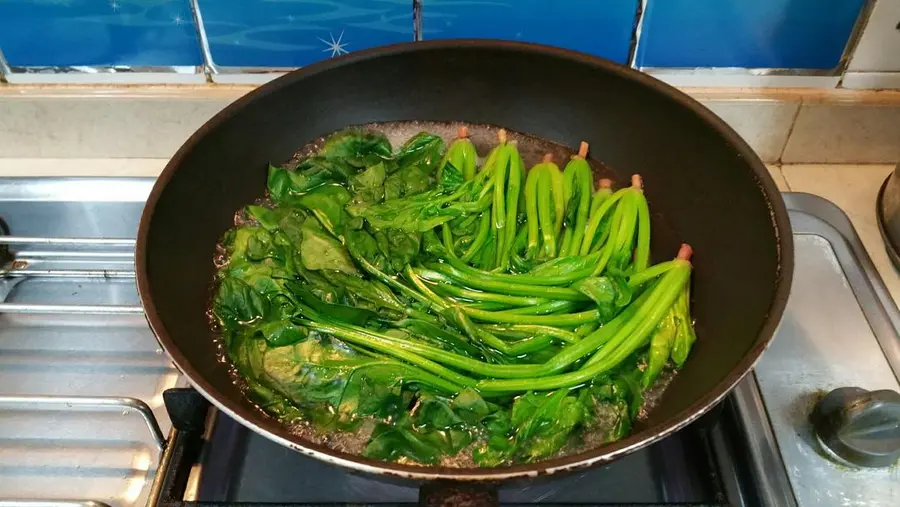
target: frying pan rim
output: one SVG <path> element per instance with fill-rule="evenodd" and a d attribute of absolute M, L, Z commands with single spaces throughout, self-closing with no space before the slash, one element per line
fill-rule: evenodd
<path fill-rule="evenodd" d="M 282 445 L 326 462 L 364 472 L 424 481 L 442 480 L 459 481 L 497 481 L 554 474 L 609 462 L 649 445 L 690 424 L 723 399 L 750 371 L 774 336 L 787 302 L 793 274 L 793 240 L 786 206 L 775 183 L 764 164 L 746 142 L 725 122 L 689 95 L 655 78 L 631 68 L 594 56 L 569 50 L 530 43 L 476 39 L 446 39 L 404 43 L 364 50 L 324 61 L 293 71 L 249 92 L 224 108 L 193 133 L 172 157 L 155 182 L 141 216 L 135 249 L 135 263 L 138 292 L 150 327 L 160 344 L 193 386 L 220 410 L 262 436 Z M 717 131 L 742 156 L 753 171 L 764 197 L 769 205 L 779 259 L 776 286 L 767 316 L 750 349 L 731 372 L 712 389 L 684 410 L 664 421 L 619 441 L 571 455 L 528 464 L 487 468 L 457 468 L 407 465 L 370 459 L 357 455 L 338 451 L 307 441 L 288 432 L 281 424 L 258 411 L 248 409 L 217 390 L 192 367 L 176 342 L 168 332 L 156 310 L 148 274 L 146 249 L 154 212 L 161 195 L 185 157 L 207 135 L 255 100 L 269 95 L 311 76 L 377 57 L 458 48 L 468 48 L 529 53 L 538 56 L 547 56 L 600 69 L 660 94 L 686 108 Z"/>

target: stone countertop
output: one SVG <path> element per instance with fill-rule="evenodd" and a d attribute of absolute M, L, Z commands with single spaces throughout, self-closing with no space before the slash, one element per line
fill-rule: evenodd
<path fill-rule="evenodd" d="M 805 192 L 821 196 L 837 204 L 849 217 L 895 301 L 900 302 L 900 275 L 890 262 L 877 226 L 875 211 L 875 204 L 878 188 L 894 167 L 887 165 L 858 165 L 831 164 L 827 165 L 770 165 L 769 168 L 781 191 Z M 164 159 L 137 159 L 121 158 L 91 159 L 56 159 L 48 158 L 34 159 L 0 158 L 0 176 L 129 176 L 156 177 L 168 161 Z"/>

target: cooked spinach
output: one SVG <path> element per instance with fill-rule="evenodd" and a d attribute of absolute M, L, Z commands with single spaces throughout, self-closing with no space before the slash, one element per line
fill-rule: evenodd
<path fill-rule="evenodd" d="M 211 305 L 229 359 L 245 383 L 247 395 L 263 410 L 285 422 L 308 421 L 321 431 L 358 431 L 367 420 L 371 431 L 362 454 L 372 458 L 436 464 L 464 452 L 480 467 L 544 460 L 579 444 L 590 431 L 593 441 L 613 441 L 627 436 L 643 402 L 643 395 L 666 367 L 682 368 L 696 339 L 689 309 L 690 250 L 685 248 L 676 259 L 649 266 L 649 214 L 640 184 L 613 192 L 607 187 L 594 191 L 584 144 L 563 172 L 548 158 L 527 172 L 514 142 L 501 130 L 498 144 L 480 164 L 464 128 L 448 149 L 442 137 L 422 132 L 394 151 L 384 135 L 356 128 L 329 136 L 320 150 L 291 167 L 269 167 L 268 188 L 272 206 L 250 205 L 240 213 L 243 224 L 228 231 L 220 242 L 226 258 Z"/>

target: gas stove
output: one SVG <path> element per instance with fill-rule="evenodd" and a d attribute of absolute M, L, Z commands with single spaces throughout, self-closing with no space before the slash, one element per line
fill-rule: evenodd
<path fill-rule="evenodd" d="M 0 178 L 0 213 L 5 229 L 0 239 L 5 264 L 0 291 L 0 507 L 91 507 L 224 505 L 230 503 L 296 505 L 414 505 L 427 503 L 434 489 L 353 474 L 290 451 L 255 434 L 215 410 L 183 380 L 162 352 L 145 322 L 134 285 L 133 247 L 140 211 L 153 183 L 149 178 Z M 858 468 L 836 463 L 812 432 L 808 416 L 824 393 L 843 386 L 900 391 L 900 315 L 848 220 L 841 211 L 828 202 L 810 195 L 785 193 L 795 237 L 796 263 L 792 294 L 777 337 L 756 368 L 717 408 L 680 432 L 612 464 L 571 475 L 503 487 L 489 494 L 502 505 L 718 505 L 755 506 L 900 505 L 900 476 L 896 468 Z"/>

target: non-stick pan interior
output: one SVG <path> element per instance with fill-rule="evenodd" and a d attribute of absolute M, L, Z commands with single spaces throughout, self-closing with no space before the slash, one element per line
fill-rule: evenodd
<path fill-rule="evenodd" d="M 308 446 L 253 409 L 229 376 L 227 365 L 219 361 L 205 312 L 214 268 L 212 261 L 217 240 L 232 223 L 234 211 L 264 195 L 267 163 L 287 160 L 306 142 L 346 126 L 397 120 L 422 120 L 498 125 L 572 148 L 582 139 L 590 143 L 592 157 L 611 170 L 620 184 L 632 173 L 642 173 L 653 216 L 653 256 L 658 260 L 674 256 L 679 242 L 689 242 L 695 249 L 693 294 L 698 340 L 690 359 L 647 420 L 638 425 L 629 439 L 591 452 L 600 461 L 679 426 L 715 401 L 745 373 L 769 340 L 786 301 L 792 252 L 786 214 L 773 184 L 760 161 L 734 133 L 701 106 L 656 81 L 607 62 L 570 53 L 506 43 L 454 42 L 405 46 L 354 55 L 298 71 L 257 90 L 216 116 L 186 143 L 162 174 L 142 219 L 137 255 L 139 287 L 151 323 L 165 348 L 196 385 L 229 412 L 297 446 Z M 568 458 L 555 464 L 564 469 L 579 458 Z M 409 472 L 404 467 L 389 465 L 397 473 Z"/>

